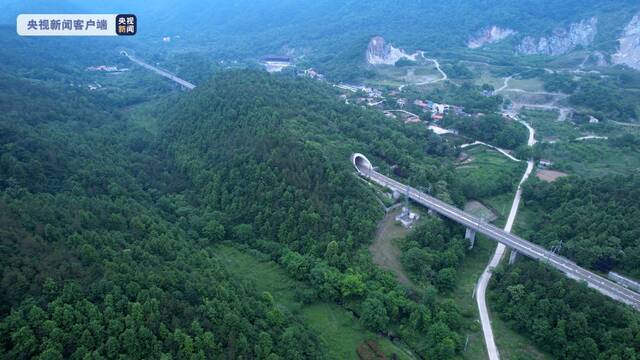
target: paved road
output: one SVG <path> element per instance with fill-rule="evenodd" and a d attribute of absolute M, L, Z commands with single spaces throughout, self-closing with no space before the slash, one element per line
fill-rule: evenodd
<path fill-rule="evenodd" d="M 500 360 L 499 353 L 492 330 L 490 316 L 486 302 L 486 291 L 494 269 L 498 266 L 504 256 L 506 250 L 506 246 L 499 242 L 494 253 L 489 263 L 482 273 L 475 290 L 476 301 L 478 306 L 481 324 L 488 355 L 490 360 Z M 534 161 L 530 159 L 527 163 L 527 168 L 521 179 L 517 189 L 507 221 L 503 231 L 510 233 L 514 223 L 522 196 L 522 185 L 528 178 L 532 172 L 534 167 Z M 535 130 L 526 121 L 518 120 L 529 130 L 528 146 L 533 146 L 537 142 L 535 138 Z"/>
<path fill-rule="evenodd" d="M 424 57 L 424 52 L 421 53 L 421 54 L 424 58 L 433 62 L 436 67 L 437 71 L 440 72 L 440 73 L 442 77 L 439 79 L 432 81 L 432 83 L 437 82 L 448 80 L 448 75 L 442 70 L 440 65 L 437 59 L 433 58 L 428 58 Z"/>
<path fill-rule="evenodd" d="M 421 56 L 426 60 L 433 62 L 437 70 L 441 75 L 441 78 L 437 79 L 424 81 L 422 82 L 407 84 L 400 85 L 398 88 L 398 91 L 403 91 L 404 88 L 408 86 L 419 86 L 431 84 L 448 80 L 448 75 L 442 70 L 440 65 L 437 59 L 425 57 L 424 52 L 425 51 L 420 51 Z"/>
<path fill-rule="evenodd" d="M 481 324 L 489 358 L 491 360 L 499 360 L 499 352 L 495 343 L 488 308 L 486 304 L 486 290 L 494 269 L 498 266 L 504 255 L 506 248 L 507 247 L 499 242 L 492 258 L 479 279 L 476 290 L 476 299 L 479 311 Z M 534 161 L 530 159 L 527 163 L 527 168 L 518 186 L 506 224 L 504 228 L 505 232 L 510 233 L 515 220 L 521 199 L 522 193 L 522 185 L 528 178 L 534 167 Z"/>
<path fill-rule="evenodd" d="M 612 123 L 623 126 L 638 127 L 640 127 L 640 124 L 638 123 L 631 123 L 621 122 L 610 120 Z"/>
<path fill-rule="evenodd" d="M 380 185 L 404 194 L 408 192 L 411 199 L 446 217 L 501 243 L 519 252 L 519 253 L 546 263 L 562 272 L 568 277 L 580 281 L 584 281 L 590 287 L 613 299 L 630 305 L 640 311 L 640 294 L 632 291 L 581 267 L 568 259 L 553 253 L 540 246 L 516 236 L 483 221 L 451 205 L 396 181 L 373 170 L 368 160 L 362 154 L 354 154 L 352 159 L 359 173 L 363 176 Z"/>
<path fill-rule="evenodd" d="M 193 84 L 176 76 L 176 75 L 172 74 L 165 70 L 155 67 L 144 62 L 130 55 L 124 51 L 120 52 L 128 58 L 133 62 L 149 70 L 156 72 L 156 73 L 173 81 L 190 90 L 194 89 L 196 86 Z"/>
<path fill-rule="evenodd" d="M 476 142 L 464 144 L 459 147 L 463 148 L 463 149 L 468 147 L 478 145 L 482 145 L 493 149 L 499 152 L 508 158 L 513 161 L 519 162 L 523 160 L 521 160 L 516 158 L 510 154 L 505 150 L 500 148 L 493 145 L 491 145 L 481 141 L 474 141 Z"/>

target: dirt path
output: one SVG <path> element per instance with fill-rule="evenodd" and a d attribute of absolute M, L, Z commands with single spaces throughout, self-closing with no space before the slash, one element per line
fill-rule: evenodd
<path fill-rule="evenodd" d="M 420 51 L 421 56 L 426 60 L 433 62 L 435 66 L 437 71 L 441 74 L 441 78 L 429 80 L 421 82 L 405 84 L 399 86 L 397 91 L 403 91 L 404 88 L 408 86 L 419 86 L 431 84 L 440 82 L 448 80 L 448 75 L 442 70 L 440 65 L 437 59 L 424 57 L 424 51 Z"/>
<path fill-rule="evenodd" d="M 508 88 L 509 81 L 512 79 L 512 76 L 509 76 L 504 78 L 504 82 L 502 86 L 503 87 L 501 87 L 494 92 L 496 93 L 500 92 Z"/>
<path fill-rule="evenodd" d="M 518 101 L 511 99 L 513 103 L 513 107 L 517 110 L 524 108 L 547 110 L 558 110 L 559 112 L 558 121 L 564 121 L 573 110 L 572 108 L 556 105 L 561 100 L 565 99 L 570 95 L 555 92 L 537 91 L 531 91 L 515 88 L 510 88 L 509 83 L 513 76 L 514 75 L 503 78 L 503 85 L 495 91 L 495 93 L 504 92 L 506 93 L 511 92 L 524 94 L 550 96 L 554 98 L 551 102 L 543 104 Z"/>
<path fill-rule="evenodd" d="M 376 234 L 374 242 L 369 248 L 373 256 L 373 262 L 380 267 L 393 273 L 401 284 L 412 289 L 416 287 L 404 271 L 400 260 L 401 252 L 393 240 L 406 235 L 407 231 L 395 223 L 395 218 L 401 210 L 395 209 L 387 213 L 379 225 Z"/>

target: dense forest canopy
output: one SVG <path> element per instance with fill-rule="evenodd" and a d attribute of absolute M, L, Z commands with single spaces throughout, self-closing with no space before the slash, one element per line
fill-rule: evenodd
<path fill-rule="evenodd" d="M 524 195 L 527 205 L 539 209 L 541 215 L 535 223 L 531 240 L 549 247 L 562 244 L 562 253 L 576 260 L 580 264 L 602 271 L 620 270 L 634 277 L 639 277 L 640 251 L 637 240 L 640 233 L 636 220 L 640 218 L 640 208 L 637 200 L 640 198 L 640 175 L 636 174 L 629 176 L 609 176 L 592 179 L 582 179 L 574 177 L 565 178 L 551 184 L 535 181 L 529 182 L 525 188 Z"/>
<path fill-rule="evenodd" d="M 305 79 L 278 78 L 259 72 L 224 72 L 194 93 L 165 102 L 156 110 L 160 129 L 157 136 L 131 121 L 127 105 L 112 97 L 88 96 L 72 89 L 6 76 L 4 84 L 0 167 L 3 247 L 8 255 L 2 259 L 2 355 L 12 358 L 39 356 L 58 357 L 107 356 L 117 354 L 131 358 L 170 356 L 181 357 L 313 358 L 322 356 L 324 346 L 300 319 L 275 307 L 269 296 L 253 292 L 252 287 L 231 282 L 211 248 L 226 239 L 261 251 L 282 265 L 296 279 L 309 282 L 314 290 L 304 300 L 340 302 L 357 314 L 369 329 L 398 334 L 421 354 L 450 358 L 461 351 L 464 343 L 460 333 L 466 326 L 454 305 L 438 302 L 427 293 L 410 300 L 403 289 L 368 261 L 357 256 L 359 248 L 370 241 L 381 211 L 370 193 L 354 175 L 348 160 L 350 153 L 358 149 L 371 154 L 381 166 L 397 165 L 394 169 L 409 182 L 432 184 L 436 194 L 450 201 L 464 200 L 458 189 L 448 189 L 446 179 L 453 176 L 447 160 L 427 157 L 427 146 L 412 138 L 427 135 L 398 123 L 390 126 L 384 116 L 340 103 L 332 89 Z"/>
<path fill-rule="evenodd" d="M 532 339 L 534 343 L 557 359 L 635 359 L 640 349 L 640 318 L 635 311 L 607 301 L 584 285 L 565 278 L 542 264 L 524 260 L 511 269 L 503 268 L 496 272 L 493 286 L 494 292 L 491 300 L 495 304 L 493 308 L 500 313 L 502 318 L 508 321 L 517 329 Z"/>
<path fill-rule="evenodd" d="M 317 292 L 311 298 L 342 302 L 355 311 L 372 330 L 399 333 L 426 354 L 447 358 L 461 350 L 461 339 L 457 333 L 463 326 L 455 308 L 430 303 L 427 307 L 411 302 L 397 286 L 382 281 L 380 271 L 356 257 L 360 248 L 371 240 L 379 213 L 373 199 L 360 190 L 359 180 L 354 177 L 348 158 L 352 152 L 361 149 L 377 158 L 398 164 L 398 169 L 411 165 L 413 156 L 423 159 L 425 167 L 416 168 L 423 181 L 432 181 L 438 192 L 447 199 L 451 196 L 442 180 L 448 171 L 436 162 L 427 159 L 419 147 L 404 154 L 395 153 L 398 144 L 412 148 L 401 128 L 381 126 L 385 118 L 335 101 L 335 94 L 307 80 L 274 78 L 257 72 L 230 72 L 218 76 L 192 96 L 184 99 L 168 117 L 164 134 L 169 151 L 175 155 L 178 165 L 190 175 L 204 200 L 205 211 L 214 216 L 204 229 L 218 229 L 221 237 L 227 236 L 268 254 L 286 268 L 295 279 L 312 282 Z M 410 325 L 415 317 L 441 310 L 445 319 Z M 436 332 L 445 342 L 434 344 L 434 338 L 420 339 L 416 331 Z"/>
<path fill-rule="evenodd" d="M 267 298 L 231 281 L 215 257 L 190 227 L 200 219 L 190 204 L 186 178 L 155 150 L 148 133 L 127 123 L 123 116 L 95 111 L 105 105 L 71 91 L 35 86 L 23 80 L 8 79 L 2 82 L 22 91 L 14 93 L 3 92 L 5 110 L 1 114 L 0 217 L 2 240 L 1 334 L 2 358 L 50 358 L 95 356 L 100 357 L 155 358 L 171 354 L 175 357 L 254 357 L 272 354 L 285 358 L 318 354 L 318 341 L 291 315 L 279 314 Z M 47 105 L 50 114 L 63 114 L 71 108 L 77 116 L 42 116 L 37 112 L 17 111 L 27 103 Z"/>
<path fill-rule="evenodd" d="M 398 267 L 408 275 L 408 287 L 375 263 L 369 247 L 398 204 L 398 196 L 358 178 L 348 158 L 355 152 L 365 153 L 380 172 L 461 208 L 471 204 L 504 221 L 527 161 L 512 161 L 488 148 L 462 148 L 458 145 L 479 140 L 506 149 L 522 160 L 598 144 L 598 156 L 617 163 L 588 176 L 576 172 L 547 184 L 532 175 L 524 187 L 524 204 L 513 228 L 524 238 L 560 252 L 580 265 L 602 273 L 612 270 L 640 279 L 639 217 L 640 175 L 630 167 L 613 175 L 622 166 L 612 153 L 632 156 L 640 150 L 640 134 L 633 123 L 619 129 L 613 120 L 631 122 L 638 118 L 639 75 L 621 67 L 580 70 L 596 49 L 610 54 L 623 27 L 640 7 L 634 0 L 350 1 L 212 1 L 88 2 L 75 0 L 57 4 L 45 0 L 9 1 L 0 5 L 0 251 L 0 359 L 120 358 L 143 359 L 334 359 L 330 341 L 300 309 L 317 305 L 335 307 L 366 337 L 381 339 L 395 346 L 389 358 L 469 359 L 469 341 L 481 344 L 476 307 L 456 297 L 470 294 L 495 244 L 479 236 L 475 250 L 469 249 L 462 225 L 424 213 L 417 226 L 389 243 L 397 249 Z M 490 288 L 491 312 L 525 340 L 556 359 L 635 359 L 640 348 L 639 314 L 541 264 L 526 260 L 511 267 L 498 268 Z M 19 12 L 133 12 L 141 19 L 139 37 L 102 39 L 22 38 L 15 34 L 14 19 Z M 594 14 L 602 18 L 594 44 L 559 58 L 515 56 L 513 45 L 527 35 L 543 36 Z M 239 254 L 271 267 L 293 284 L 288 306 L 234 269 L 223 254 Z M 529 134 L 524 125 L 500 114 L 507 108 L 516 112 L 528 96 L 514 97 L 514 92 L 547 98 L 543 108 L 575 107 L 575 114 L 559 123 L 554 112 L 522 112 L 538 129 L 536 147 L 526 146 Z M 410 52 L 427 50 L 423 58 L 376 67 L 365 63 L 366 44 L 375 34 Z M 470 35 L 492 24 L 517 30 L 517 34 L 502 43 L 471 51 L 465 46 Z M 197 84 L 190 92 L 121 56 L 122 48 Z M 291 56 L 297 65 L 278 74 L 267 74 L 256 60 L 267 54 Z M 332 84 L 363 81 L 379 90 L 385 100 L 364 91 L 342 91 Z M 440 120 L 426 123 L 433 111 L 422 100 L 457 105 Z M 347 350 L 354 356 L 379 352 L 376 342 L 362 338 Z M 570 173 L 583 153 L 575 151 L 568 166 L 560 159 L 556 168 Z M 578 142 L 577 135 L 603 134 L 598 143 Z M 424 126 L 434 124 L 457 131 L 442 136 Z M 309 66 L 327 75 L 324 82 L 309 77 Z M 119 70 L 102 72 L 93 67 L 105 64 Z M 559 128 L 567 134 L 554 138 Z"/>

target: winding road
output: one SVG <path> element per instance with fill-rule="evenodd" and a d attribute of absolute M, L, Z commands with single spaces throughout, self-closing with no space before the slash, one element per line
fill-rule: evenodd
<path fill-rule="evenodd" d="M 494 269 L 498 266 L 504 255 L 506 248 L 505 244 L 499 243 L 493 256 L 481 276 L 476 287 L 475 294 L 479 312 L 481 325 L 488 355 L 490 360 L 496 360 L 500 359 L 499 352 L 495 342 L 489 313 L 486 301 L 486 290 Z M 506 224 L 504 228 L 505 232 L 510 233 L 514 223 L 522 196 L 522 184 L 528 179 L 534 168 L 534 161 L 531 159 L 527 161 L 527 167 L 525 172 L 519 183 Z M 535 138 L 535 130 L 529 124 L 521 120 L 517 120 L 529 129 L 528 146 L 533 146 L 537 142 Z M 511 160 L 515 159 L 511 155 L 507 155 Z M 522 161 L 517 159 L 515 161 Z"/>
<path fill-rule="evenodd" d="M 514 109 L 519 109 L 526 108 L 544 110 L 559 110 L 558 121 L 564 121 L 573 109 L 568 107 L 564 107 L 556 105 L 559 100 L 566 99 L 569 95 L 561 93 L 548 92 L 544 91 L 532 91 L 516 88 L 509 88 L 509 83 L 515 75 L 510 75 L 512 76 L 505 77 L 503 81 L 503 85 L 495 91 L 495 93 L 504 92 L 510 92 L 534 95 L 552 96 L 554 98 L 551 102 L 544 104 L 538 104 L 519 102 L 512 100 Z"/>
<path fill-rule="evenodd" d="M 499 152 L 510 159 L 514 161 L 519 162 L 523 160 L 521 160 L 516 158 L 510 154 L 505 150 L 500 148 L 493 145 L 491 145 L 481 141 L 474 141 L 476 142 L 461 145 L 460 147 L 464 149 L 465 148 L 477 145 L 482 145 L 493 149 Z"/>
<path fill-rule="evenodd" d="M 431 84 L 448 80 L 448 75 L 442 70 L 440 65 L 437 59 L 432 58 L 428 58 L 424 56 L 424 51 L 420 51 L 420 54 L 423 59 L 433 62 L 437 70 L 441 75 L 441 78 L 437 79 L 424 81 L 422 82 L 407 84 L 400 85 L 398 88 L 398 91 L 402 91 L 405 87 L 410 86 L 418 86 Z"/>

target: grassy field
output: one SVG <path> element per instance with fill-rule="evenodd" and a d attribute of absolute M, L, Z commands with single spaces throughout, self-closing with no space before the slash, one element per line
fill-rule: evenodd
<path fill-rule="evenodd" d="M 410 230 L 406 229 L 395 221 L 395 217 L 402 212 L 402 208 L 396 208 L 385 215 L 379 224 L 373 244 L 368 248 L 373 257 L 373 262 L 381 268 L 392 272 L 400 283 L 406 287 L 416 291 L 420 291 L 410 279 L 404 270 L 400 261 L 401 251 L 397 242 L 406 237 Z M 421 219 L 414 224 L 414 226 L 419 226 Z M 418 210 L 411 207 L 411 211 L 418 211 Z"/>
<path fill-rule="evenodd" d="M 477 199 L 504 192 L 510 192 L 519 181 L 526 166 L 525 162 L 516 162 L 495 151 L 484 146 L 475 146 L 464 150 L 470 157 L 471 159 L 459 165 L 456 170 L 467 197 Z"/>
<path fill-rule="evenodd" d="M 544 91 L 544 87 L 542 81 L 536 78 L 526 79 L 522 79 L 514 78 L 509 81 L 509 88 L 514 89 L 521 89 L 526 91 L 530 91 L 534 92 L 539 91 Z"/>
<path fill-rule="evenodd" d="M 389 340 L 366 329 L 352 313 L 333 303 L 317 303 L 309 305 L 302 305 L 294 299 L 294 289 L 307 286 L 290 278 L 280 266 L 270 261 L 264 261 L 253 255 L 230 246 L 217 246 L 216 253 L 229 271 L 240 280 L 251 282 L 259 292 L 266 291 L 270 292 L 277 303 L 289 311 L 298 314 L 312 330 L 316 332 L 328 352 L 331 359 L 358 359 L 356 348 L 366 340 L 375 340 L 389 357 L 393 353 L 397 354 L 400 359 L 413 359 L 404 350 Z"/>
<path fill-rule="evenodd" d="M 468 252 L 457 272 L 457 284 L 456 288 L 452 293 L 448 295 L 456 303 L 464 317 L 470 320 L 475 325 L 466 334 L 468 341 L 463 357 L 470 360 L 479 359 L 487 359 L 487 354 L 485 344 L 479 321 L 479 316 L 475 297 L 473 297 L 476 284 L 495 249 L 495 242 L 485 238 L 482 236 L 478 236 L 473 249 Z"/>
<path fill-rule="evenodd" d="M 531 110 L 527 109 L 523 109 L 520 115 L 521 119 L 528 122 L 536 131 L 536 136 L 539 140 L 546 141 L 554 140 L 561 141 L 569 141 L 581 136 L 581 132 L 571 123 L 567 121 L 557 121 L 558 115 L 558 111 Z"/>
<path fill-rule="evenodd" d="M 401 85 L 420 83 L 440 78 L 441 76 L 433 64 L 429 62 L 421 65 L 401 67 L 389 66 L 379 66 L 375 68 L 376 76 L 371 79 L 367 79 L 365 83 L 368 85 L 377 86 L 386 86 L 397 87 Z"/>
<path fill-rule="evenodd" d="M 541 360 L 552 359 L 549 355 L 540 351 L 532 344 L 530 340 L 521 335 L 514 330 L 498 316 L 495 313 L 491 308 L 491 302 L 488 300 L 488 304 L 491 315 L 491 321 L 496 342 L 498 348 L 502 359 L 535 360 Z M 509 255 L 505 255 L 505 259 Z"/>
<path fill-rule="evenodd" d="M 475 83 L 478 85 L 488 84 L 493 86 L 495 88 L 493 89 L 498 89 L 502 87 L 504 83 L 504 79 L 502 78 L 496 77 L 491 74 L 487 72 L 483 72 L 480 76 L 481 77 L 476 78 Z"/>
<path fill-rule="evenodd" d="M 599 140 L 587 140 L 564 143 L 547 144 L 541 152 L 541 156 L 554 162 L 554 168 L 567 173 L 585 177 L 597 177 L 609 174 L 617 174 L 624 175 L 629 174 L 640 169 L 640 153 L 610 146 L 607 141 Z"/>

